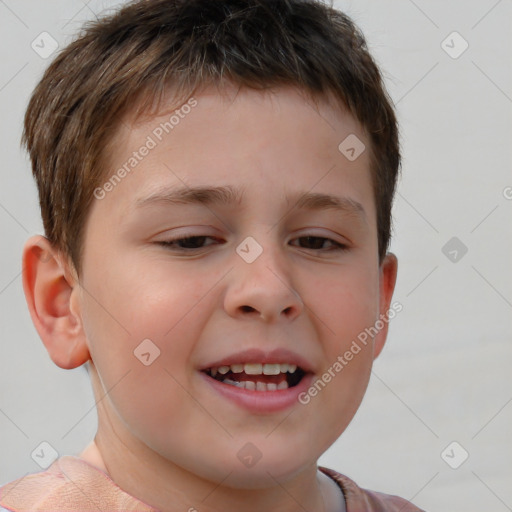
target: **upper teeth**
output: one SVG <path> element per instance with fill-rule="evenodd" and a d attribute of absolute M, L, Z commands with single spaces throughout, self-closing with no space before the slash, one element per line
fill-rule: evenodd
<path fill-rule="evenodd" d="M 228 373 L 230 371 L 233 373 L 240 373 L 244 372 L 248 375 L 277 375 L 280 373 L 294 373 L 298 365 L 285 363 L 284 364 L 274 363 L 268 363 L 264 364 L 260 363 L 248 363 L 244 364 L 234 364 L 229 366 L 211 367 L 211 373 L 214 377 L 218 372 L 223 375 Z"/>

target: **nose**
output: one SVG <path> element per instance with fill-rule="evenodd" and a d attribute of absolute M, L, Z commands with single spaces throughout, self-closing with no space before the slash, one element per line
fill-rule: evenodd
<path fill-rule="evenodd" d="M 260 256 L 253 263 L 248 263 L 235 254 L 235 267 L 230 274 L 230 280 L 224 301 L 225 310 L 231 316 L 238 319 L 253 318 L 269 323 L 275 323 L 283 320 L 290 321 L 298 317 L 303 310 L 304 304 L 299 295 L 294 289 L 289 262 L 287 262 L 285 256 L 279 253 L 279 249 L 264 248 Z"/>

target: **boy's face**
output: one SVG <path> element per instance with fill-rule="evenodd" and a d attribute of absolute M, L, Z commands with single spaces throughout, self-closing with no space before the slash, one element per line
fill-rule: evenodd
<path fill-rule="evenodd" d="M 197 105 L 182 110 L 172 129 L 162 130 L 172 112 L 131 126 L 125 123 L 117 134 L 109 156 L 107 180 L 125 164 L 131 171 L 99 199 L 94 200 L 86 226 L 81 287 L 74 288 L 72 299 L 74 310 L 79 312 L 91 357 L 100 378 L 101 395 L 109 393 L 99 404 L 100 428 L 112 428 L 127 449 L 143 453 L 149 449 L 168 461 L 205 478 L 219 482 L 231 472 L 230 484 L 243 487 L 269 485 L 269 473 L 277 479 L 288 478 L 315 462 L 348 425 L 360 403 L 368 383 L 372 362 L 385 340 L 385 328 L 345 364 L 315 396 L 306 395 L 308 388 L 342 357 L 364 329 L 372 326 L 389 307 L 397 262 L 391 255 L 379 267 L 376 216 L 370 176 L 369 142 L 358 123 L 349 115 L 322 102 L 318 112 L 292 89 L 283 88 L 272 94 L 243 90 L 226 98 L 211 90 L 196 97 Z M 208 369 L 226 364 L 260 363 L 296 363 L 307 373 L 294 388 L 253 392 L 208 376 Z M 337 147 L 348 135 L 356 135 L 368 148 L 352 162 Z M 289 384 L 287 375 L 257 376 L 227 373 L 228 380 Z M 231 202 L 217 201 L 221 193 L 190 193 L 197 188 L 232 190 L 239 198 Z M 171 201 L 171 196 L 179 189 L 195 201 Z M 338 198 L 341 208 L 333 208 L 322 194 Z M 197 237 L 165 247 L 162 242 L 188 237 Z"/>

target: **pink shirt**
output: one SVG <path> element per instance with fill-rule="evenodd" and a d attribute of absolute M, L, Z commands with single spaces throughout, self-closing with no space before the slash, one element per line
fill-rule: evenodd
<path fill-rule="evenodd" d="M 0 505 L 9 511 L 20 512 L 88 512 L 99 510 L 113 512 L 158 512 L 158 510 L 128 494 L 113 482 L 108 475 L 80 458 L 72 456 L 63 456 L 57 460 L 45 471 L 25 476 L 5 485 L 0 488 Z M 423 512 L 408 501 L 401 498 L 361 489 L 350 479 L 330 469 L 319 467 L 320 470 L 333 479 L 342 489 L 345 499 L 347 512 Z"/>

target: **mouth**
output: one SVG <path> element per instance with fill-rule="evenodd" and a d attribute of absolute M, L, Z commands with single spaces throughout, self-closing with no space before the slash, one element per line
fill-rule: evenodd
<path fill-rule="evenodd" d="M 225 357 L 216 361 L 212 361 L 199 368 L 199 372 L 210 389 L 216 396 L 239 409 L 245 410 L 252 414 L 261 415 L 283 412 L 300 404 L 297 398 L 309 388 L 317 371 L 316 366 L 311 357 L 304 357 L 293 351 L 282 348 L 276 348 L 268 353 L 258 348 L 251 348 Z"/>
<path fill-rule="evenodd" d="M 229 365 L 215 366 L 202 370 L 207 376 L 226 385 L 235 387 L 251 391 L 264 392 L 272 392 L 281 391 L 296 387 L 303 379 L 308 372 L 304 369 L 293 363 L 254 363 L 238 363 Z"/>

